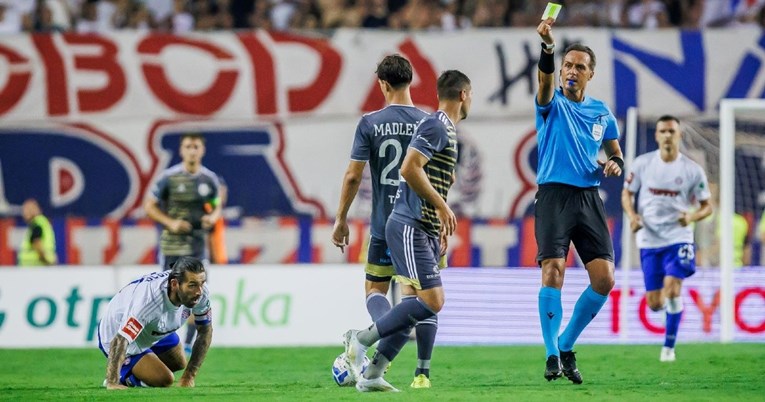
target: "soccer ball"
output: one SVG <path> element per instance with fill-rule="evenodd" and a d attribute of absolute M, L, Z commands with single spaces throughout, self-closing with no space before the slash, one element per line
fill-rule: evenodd
<path fill-rule="evenodd" d="M 333 364 L 332 371 L 333 378 L 338 386 L 351 386 L 356 384 L 351 378 L 347 355 L 344 352 L 338 355 Z M 362 370 L 362 374 L 365 372 L 370 363 L 369 359 L 365 355 Z"/>

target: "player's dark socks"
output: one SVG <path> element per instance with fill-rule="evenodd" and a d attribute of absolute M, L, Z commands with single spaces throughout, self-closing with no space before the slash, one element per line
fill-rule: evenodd
<path fill-rule="evenodd" d="M 431 310 L 422 302 L 417 297 L 404 300 L 393 308 L 385 315 L 375 322 L 376 328 L 382 338 L 403 330 L 412 327 L 418 322 L 431 317 L 435 316 L 435 313 Z"/>
<path fill-rule="evenodd" d="M 437 314 L 432 317 L 421 321 L 416 324 L 415 328 L 417 345 L 418 347 L 417 355 L 419 360 L 430 360 L 431 358 L 437 332 L 438 328 Z"/>
<path fill-rule="evenodd" d="M 555 355 L 551 355 L 547 358 L 544 378 L 549 381 L 559 379 L 562 375 L 562 371 L 559 357 Z"/>
<path fill-rule="evenodd" d="M 415 377 L 423 373 L 426 377 L 430 378 L 430 372 L 429 368 L 430 364 L 430 361 L 424 361 L 418 360 L 418 366 L 415 371 L 414 375 Z M 425 367 L 420 367 L 423 366 Z"/>
<path fill-rule="evenodd" d="M 376 357 L 378 353 L 384 355 L 388 362 L 393 361 L 408 341 L 409 337 L 410 328 L 405 328 L 405 329 L 381 339 L 377 347 Z M 387 362 L 383 368 L 383 372 L 387 368 Z"/>
<path fill-rule="evenodd" d="M 367 310 L 371 317 L 373 322 L 379 319 L 391 309 L 391 305 L 386 296 L 380 293 L 373 292 L 366 299 L 366 304 Z"/>
<path fill-rule="evenodd" d="M 676 297 L 667 299 L 666 320 L 665 341 L 664 346 L 670 348 L 674 348 L 680 323 L 684 309 L 682 299 L 681 297 Z"/>
<path fill-rule="evenodd" d="M 575 384 L 582 384 L 582 377 L 577 367 L 576 363 L 575 352 L 571 351 L 560 351 L 560 355 L 562 370 L 563 374 L 571 381 Z"/>
<path fill-rule="evenodd" d="M 374 354 L 373 358 L 364 374 L 364 378 L 369 379 L 378 378 L 383 376 L 391 360 L 387 358 L 384 354 L 382 354 L 378 347 L 378 351 Z"/>
<path fill-rule="evenodd" d="M 682 315 L 682 311 L 675 314 L 666 313 L 666 326 L 665 341 L 664 346 L 670 348 L 675 348 L 676 339 Z"/>

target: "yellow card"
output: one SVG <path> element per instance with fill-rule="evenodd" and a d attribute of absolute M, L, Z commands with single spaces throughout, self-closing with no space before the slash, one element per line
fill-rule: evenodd
<path fill-rule="evenodd" d="M 541 20 L 545 20 L 549 18 L 556 20 L 556 19 L 560 12 L 562 8 L 562 5 L 556 3 L 548 2 L 545 9 L 542 17 Z"/>

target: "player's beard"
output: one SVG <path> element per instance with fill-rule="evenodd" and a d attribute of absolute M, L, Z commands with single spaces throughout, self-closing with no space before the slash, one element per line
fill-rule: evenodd
<path fill-rule="evenodd" d="M 189 308 L 193 308 L 198 302 L 200 300 L 193 295 L 194 294 L 187 295 L 186 293 L 179 291 L 179 298 L 181 302 L 181 304 Z"/>

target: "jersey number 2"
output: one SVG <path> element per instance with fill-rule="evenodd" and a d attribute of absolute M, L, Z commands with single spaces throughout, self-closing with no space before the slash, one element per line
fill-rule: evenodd
<path fill-rule="evenodd" d="M 386 158 L 387 148 L 392 146 L 394 151 L 394 155 L 392 159 L 383 169 L 380 176 L 380 184 L 386 185 L 399 186 L 398 171 L 397 169 L 402 155 L 402 147 L 399 141 L 394 139 L 388 139 L 381 144 L 379 149 L 378 156 L 381 158 Z M 396 177 L 395 179 L 388 177 L 391 171 L 394 171 L 395 168 Z"/>

